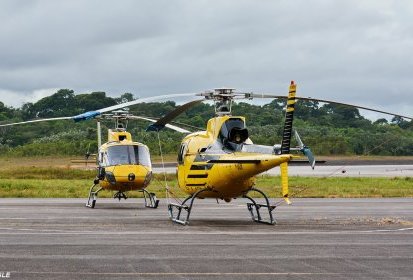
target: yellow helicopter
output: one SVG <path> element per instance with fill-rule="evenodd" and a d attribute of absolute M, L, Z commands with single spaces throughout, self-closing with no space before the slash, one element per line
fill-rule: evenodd
<path fill-rule="evenodd" d="M 313 169 L 315 164 L 315 159 L 310 149 L 304 145 L 296 131 L 294 133 L 299 147 L 290 148 L 294 110 L 296 99 L 313 100 L 351 106 L 387 114 L 396 115 L 391 113 L 363 107 L 331 101 L 309 98 L 296 98 L 296 84 L 291 82 L 288 96 L 250 93 L 238 93 L 230 88 L 221 88 L 199 94 L 207 100 L 213 100 L 215 104 L 215 110 L 216 116 L 208 121 L 206 131 L 200 131 L 188 135 L 183 139 L 179 148 L 177 174 L 179 187 L 189 196 L 179 204 L 173 203 L 168 203 L 168 212 L 172 221 L 184 225 L 188 224 L 191 212 L 195 198 L 214 198 L 223 200 L 227 202 L 240 197 L 248 199 L 247 208 L 251 215 L 253 221 L 268 224 L 275 224 L 273 212 L 277 205 L 271 204 L 269 199 L 265 193 L 254 187 L 256 175 L 280 165 L 281 176 L 282 195 L 286 203 L 290 204 L 288 185 L 288 162 L 297 156 L 292 154 L 291 151 L 301 151 L 308 159 Z M 287 98 L 284 127 L 282 138 L 282 143 L 272 146 L 256 145 L 250 140 L 244 117 L 231 115 L 231 106 L 234 99 Z M 148 131 L 159 131 L 169 122 L 190 107 L 204 100 L 200 99 L 188 103 L 171 112 L 148 127 Z M 260 193 L 263 197 L 265 203 L 259 203 L 248 194 L 252 191 Z"/>
<path fill-rule="evenodd" d="M 126 131 L 128 120 L 143 120 L 151 122 L 157 122 L 153 119 L 132 115 L 125 111 L 118 111 L 120 109 L 140 103 L 153 101 L 159 99 L 183 96 L 188 96 L 188 94 L 176 94 L 178 95 L 159 96 L 140 99 L 120 104 L 94 111 L 87 112 L 76 116 L 41 119 L 5 124 L 1 124 L 0 127 L 4 127 L 25 124 L 48 121 L 65 120 L 73 120 L 77 122 L 96 118 L 97 124 L 98 150 L 97 159 L 97 175 L 90 190 L 86 206 L 91 208 L 95 207 L 97 197 L 99 192 L 103 190 L 116 191 L 113 198 L 122 199 L 127 199 L 126 191 L 135 191 L 142 192 L 146 207 L 153 208 L 158 208 L 159 201 L 154 193 L 151 193 L 145 189 L 149 184 L 152 178 L 152 171 L 150 154 L 147 146 L 141 143 L 133 141 L 130 133 Z M 108 141 L 102 145 L 101 134 L 101 119 L 106 119 L 115 120 L 115 129 L 108 129 Z M 172 125 L 168 125 L 168 127 L 179 132 L 187 133 L 187 130 Z M 105 112 L 112 112 L 110 115 Z"/>

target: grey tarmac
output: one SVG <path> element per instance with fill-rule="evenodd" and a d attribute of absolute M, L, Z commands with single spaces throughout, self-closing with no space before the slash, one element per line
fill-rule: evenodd
<path fill-rule="evenodd" d="M 169 220 L 166 209 L 167 200 L 162 200 L 158 209 L 144 208 L 142 199 L 130 199 L 119 202 L 112 199 L 98 199 L 95 209 L 85 208 L 85 199 L 0 199 L 0 273 L 10 273 L 10 279 L 413 279 L 413 198 L 394 198 L 389 199 L 294 199 L 293 206 L 281 205 L 274 210 L 278 222 L 275 226 L 254 223 L 249 216 L 243 199 L 237 199 L 230 203 L 218 203 L 214 200 L 196 200 L 189 226 L 175 225 Z"/>

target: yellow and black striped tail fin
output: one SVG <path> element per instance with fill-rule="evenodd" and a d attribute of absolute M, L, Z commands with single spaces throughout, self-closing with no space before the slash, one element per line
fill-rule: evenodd
<path fill-rule="evenodd" d="M 292 133 L 293 118 L 296 99 L 295 100 L 296 92 L 296 84 L 292 81 L 291 81 L 287 103 L 285 116 L 285 120 L 281 148 L 281 153 L 284 154 L 289 154 L 290 152 L 290 145 Z"/>

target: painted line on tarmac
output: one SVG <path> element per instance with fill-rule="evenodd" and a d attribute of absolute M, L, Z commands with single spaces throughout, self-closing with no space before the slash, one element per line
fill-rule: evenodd
<path fill-rule="evenodd" d="M 314 275 L 339 275 L 339 273 L 305 272 L 244 272 L 246 273 L 240 272 L 146 272 L 148 273 L 142 272 L 143 273 L 137 272 L 121 272 L 117 273 L 111 272 L 105 273 L 107 272 L 39 272 L 23 272 L 11 271 L 11 274 L 47 275 L 76 275 L 80 276 L 85 275 L 92 276 L 90 275 L 105 276 L 255 276 L 288 275 L 295 275 L 299 276 Z"/>
<path fill-rule="evenodd" d="M 178 231 L 124 231 L 120 232 L 108 231 L 69 231 L 65 230 L 43 229 L 17 228 L 0 228 L 0 230 L 9 231 L 15 231 L 13 232 L 0 232 L 0 236 L 3 235 L 195 235 L 242 235 L 246 236 L 251 235 L 325 235 L 346 234 L 350 235 L 354 234 L 389 233 L 394 233 L 406 231 L 413 231 L 413 227 L 410 228 L 384 229 L 357 231 L 307 231 L 289 232 L 285 231 L 281 232 L 274 231 L 270 232 L 254 232 L 232 231 L 213 231 L 209 232 L 201 231 L 184 231 L 186 232 Z"/>
<path fill-rule="evenodd" d="M 404 231 L 408 231 L 413 230 L 413 228 L 402 228 L 398 229 L 381 229 L 375 230 L 361 231 L 367 233 L 386 232 L 391 232 Z"/>

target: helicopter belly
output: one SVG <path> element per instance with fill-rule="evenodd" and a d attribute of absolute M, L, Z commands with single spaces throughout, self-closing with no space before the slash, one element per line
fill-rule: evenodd
<path fill-rule="evenodd" d="M 232 198 L 240 196 L 254 185 L 255 181 L 255 177 L 243 178 L 238 178 L 230 165 L 224 164 L 226 165 L 214 165 L 210 170 L 196 171 L 190 170 L 185 177 L 180 180 L 184 184 L 180 184 L 181 188 L 187 193 L 192 194 L 202 189 L 209 188 L 212 190 L 210 191 L 204 192 L 197 197 L 203 198 Z"/>
<path fill-rule="evenodd" d="M 255 175 L 262 173 L 286 161 L 290 160 L 290 156 L 278 155 L 242 155 L 242 156 L 231 154 L 222 156 L 216 159 L 203 162 L 192 163 L 190 169 L 183 166 L 178 166 L 178 179 L 180 187 L 187 193 L 192 194 L 202 189 L 208 188 L 212 190 L 199 194 L 200 198 L 208 197 L 228 199 L 239 197 L 251 189 L 255 183 Z"/>
<path fill-rule="evenodd" d="M 122 165 L 118 166 L 105 167 L 105 179 L 100 181 L 100 185 L 103 189 L 119 191 L 127 191 L 144 189 L 149 183 L 151 178 L 151 170 L 146 167 L 139 165 Z"/>

